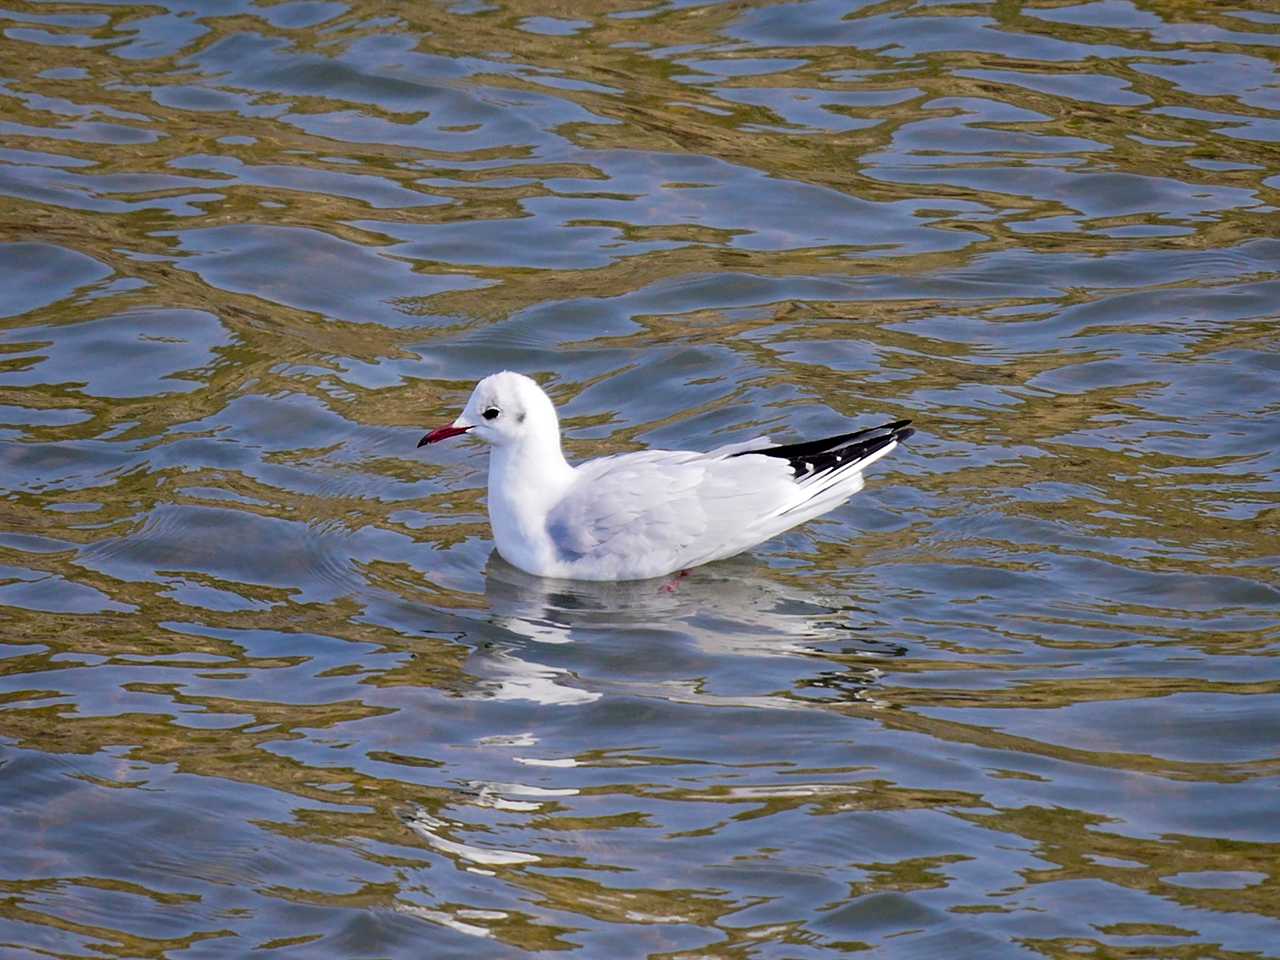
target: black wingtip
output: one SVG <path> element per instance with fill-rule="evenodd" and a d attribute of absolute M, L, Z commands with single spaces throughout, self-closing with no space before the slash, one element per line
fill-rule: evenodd
<path fill-rule="evenodd" d="M 797 478 L 841 468 L 865 459 L 892 443 L 904 441 L 915 434 L 909 419 L 902 419 L 863 430 L 812 441 L 735 453 L 729 456 L 760 455 L 788 460 Z"/>

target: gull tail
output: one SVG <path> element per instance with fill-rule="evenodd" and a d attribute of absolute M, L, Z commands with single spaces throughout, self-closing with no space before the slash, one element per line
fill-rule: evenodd
<path fill-rule="evenodd" d="M 868 429 L 807 442 L 732 453 L 730 457 L 756 455 L 785 459 L 793 470 L 798 498 L 773 515 L 778 519 L 785 519 L 788 527 L 824 513 L 862 489 L 862 470 L 889 453 L 914 433 L 909 420 L 900 420 Z"/>
<path fill-rule="evenodd" d="M 760 455 L 784 459 L 788 461 L 798 482 L 805 483 L 818 478 L 824 474 L 849 468 L 860 469 L 887 453 L 890 447 L 914 434 L 910 420 L 901 420 L 875 427 L 817 440 L 766 448 L 736 451 L 727 456 Z"/>

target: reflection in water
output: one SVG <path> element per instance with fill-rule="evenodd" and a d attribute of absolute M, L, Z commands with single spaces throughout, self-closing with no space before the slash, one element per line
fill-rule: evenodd
<path fill-rule="evenodd" d="M 552 8 L 524 3 L 168 2 L 148 7 L 90 2 L 10 4 L 0 12 L 0 841 L 0 956 L 353 956 L 815 957 L 1263 957 L 1280 941 L 1275 785 L 1280 766 L 1276 510 L 1280 489 L 1277 15 L 1265 2 L 675 3 Z M 583 458 L 648 446 L 701 448 L 768 433 L 780 441 L 910 415 L 924 429 L 847 508 L 677 584 L 565 584 L 530 579 L 490 557 L 480 461 L 464 446 L 424 460 L 412 444 L 483 375 L 505 366 L 539 375 L 563 412 L 567 452 Z"/>
<path fill-rule="evenodd" d="M 573 630 L 601 630 L 651 627 L 657 624 L 678 627 L 707 651 L 784 655 L 803 651 L 798 640 L 833 639 L 830 621 L 839 614 L 797 586 L 786 588 L 768 575 L 768 567 L 748 556 L 720 562 L 681 578 L 618 582 L 573 581 L 531 576 L 509 564 L 494 552 L 485 568 L 485 598 L 493 623 L 536 642 L 560 643 L 573 641 Z M 718 629 L 717 623 L 732 624 L 732 629 Z"/>
<path fill-rule="evenodd" d="M 767 567 L 743 557 L 703 567 L 678 580 L 604 582 L 559 580 L 532 576 L 508 564 L 494 552 L 485 569 L 486 620 L 495 627 L 526 642 L 500 643 L 485 647 L 483 668 L 479 652 L 467 663 L 470 671 L 495 674 L 487 696 L 533 700 L 547 705 L 581 703 L 601 697 L 601 691 L 581 689 L 560 669 L 537 664 L 538 644 L 629 642 L 660 651 L 673 640 L 701 657 L 763 657 L 822 656 L 821 642 L 831 644 L 852 639 L 840 622 L 844 615 L 797 587 L 784 588 L 767 575 Z M 709 703 L 696 680 L 630 684 L 614 679 L 606 688 L 611 695 L 657 696 Z M 854 644 L 843 644 L 838 651 L 847 656 L 858 654 Z M 880 671 L 868 667 L 863 682 L 870 683 Z M 791 700 L 776 698 L 776 707 L 791 707 Z M 880 648 L 874 654 L 887 657 L 899 652 Z M 752 705 L 766 705 L 768 698 L 751 697 Z M 846 676 L 842 687 L 847 694 L 854 686 Z"/>

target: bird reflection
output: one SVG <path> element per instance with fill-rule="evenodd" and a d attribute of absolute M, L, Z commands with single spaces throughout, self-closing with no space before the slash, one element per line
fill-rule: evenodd
<path fill-rule="evenodd" d="M 650 662 L 640 661 L 645 680 L 631 683 L 617 673 L 619 659 L 647 658 L 646 650 L 686 651 L 690 657 L 719 658 L 800 656 L 813 659 L 829 653 L 891 655 L 898 651 L 860 639 L 855 606 L 829 602 L 796 586 L 780 582 L 766 565 L 747 557 L 702 567 L 673 584 L 659 580 L 620 582 L 571 581 L 534 577 L 505 562 L 494 552 L 485 568 L 486 635 L 492 639 L 474 652 L 468 669 L 483 680 L 471 694 L 488 699 L 531 700 L 546 704 L 585 704 L 601 698 L 604 688 L 654 695 L 688 694 L 689 681 L 675 677 L 655 681 Z M 879 672 L 871 668 L 857 672 L 859 688 L 872 681 Z M 577 652 L 548 650 L 547 646 L 581 645 Z"/>
<path fill-rule="evenodd" d="M 487 563 L 485 592 L 493 622 L 534 642 L 571 642 L 576 632 L 588 630 L 678 626 L 710 650 L 751 649 L 766 643 L 770 653 L 785 652 L 779 645 L 814 639 L 838 639 L 836 623 L 841 619 L 841 610 L 796 587 L 784 585 L 768 576 L 768 566 L 744 557 L 699 568 L 681 579 L 610 582 L 561 580 L 532 576 L 510 565 L 494 552 Z"/>

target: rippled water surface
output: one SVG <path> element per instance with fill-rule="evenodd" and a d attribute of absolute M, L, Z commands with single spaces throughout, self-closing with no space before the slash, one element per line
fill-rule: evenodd
<path fill-rule="evenodd" d="M 499 3 L 9 2 L 0 14 L 0 955 L 7 957 L 420 957 L 905 958 L 1247 958 L 1280 956 L 1280 13 L 1271 1 L 1105 0 Z M 538 376 L 561 407 L 573 457 L 657 446 L 703 448 L 762 434 L 790 440 L 910 416 L 920 429 L 848 506 L 733 561 L 696 571 L 677 588 L 539 581 L 494 557 L 484 510 L 485 451 L 464 441 L 417 451 L 423 430 L 451 420 L 476 378 L 506 366 Z"/>

